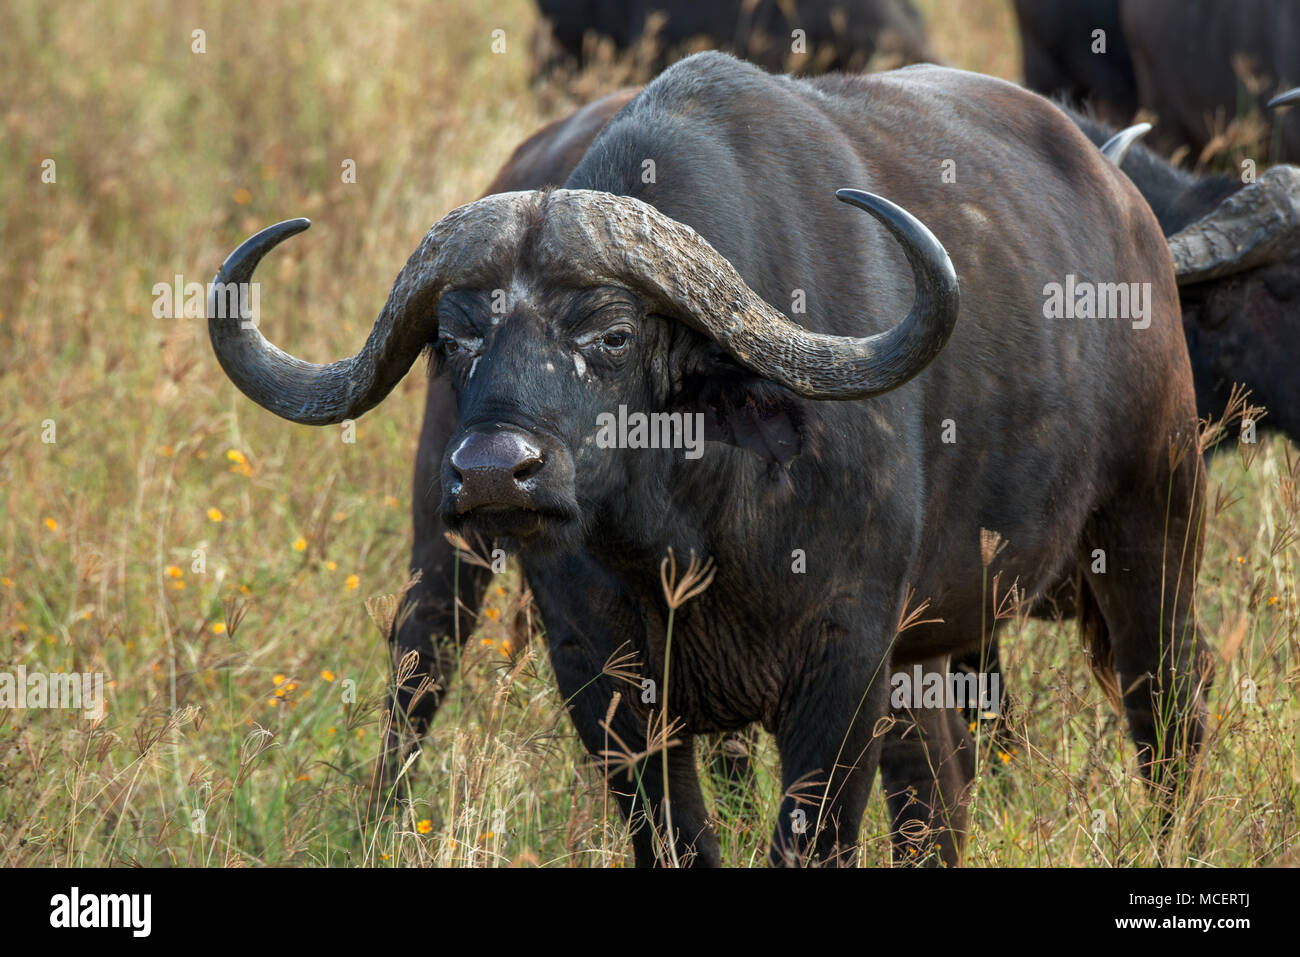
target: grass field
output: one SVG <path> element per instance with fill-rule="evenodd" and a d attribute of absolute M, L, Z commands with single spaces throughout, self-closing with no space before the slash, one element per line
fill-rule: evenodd
<path fill-rule="evenodd" d="M 412 465 L 425 388 L 418 370 L 344 443 L 338 430 L 291 426 L 243 399 L 217 367 L 202 319 L 155 317 L 155 283 L 207 282 L 226 253 L 255 229 L 295 215 L 313 217 L 314 229 L 278 250 L 261 272 L 263 331 L 294 354 L 320 362 L 356 351 L 410 249 L 442 213 L 478 195 L 517 141 L 606 82 L 590 75 L 568 90 L 530 86 L 528 37 L 535 14 L 528 0 L 238 4 L 121 2 L 95 5 L 12 0 L 0 15 L 0 408 L 0 668 L 107 674 L 107 717 L 95 723 L 69 711 L 0 709 L 0 865 L 630 865 L 621 819 L 583 759 L 537 640 L 525 645 L 513 625 L 521 600 L 517 574 L 500 576 L 461 663 L 461 676 L 411 772 L 410 806 L 376 806 L 367 785 L 382 738 L 389 660 L 366 599 L 397 592 L 407 579 Z M 1029 622 L 1006 633 L 1005 663 L 1025 744 L 1014 753 L 984 744 L 967 862 L 974 865 L 1300 864 L 1300 762 L 1295 694 L 1300 671 L 1298 450 L 1270 437 L 1243 456 L 1223 453 L 1211 467 L 1213 513 L 1198 598 L 1205 633 L 1220 651 L 1207 758 L 1189 803 L 1200 823 L 1160 846 L 1125 731 L 1091 678 L 1071 627 Z M 926 8 L 939 54 L 955 64 L 1016 78 L 1014 23 L 1003 0 L 931 1 Z M 775 754 L 766 741 L 759 751 L 759 816 L 722 815 L 724 862 L 761 864 L 779 799 Z M 863 864 L 889 862 L 884 801 L 874 800 L 864 826 Z M 490 50 L 496 29 L 505 30 L 505 54 Z"/>

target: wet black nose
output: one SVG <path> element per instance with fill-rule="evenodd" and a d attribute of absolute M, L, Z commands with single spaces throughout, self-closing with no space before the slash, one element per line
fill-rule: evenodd
<path fill-rule="evenodd" d="M 456 512 L 463 514 L 475 508 L 493 507 L 534 509 L 535 480 L 546 466 L 545 453 L 524 435 L 510 430 L 472 432 L 463 439 L 450 457 Z"/>

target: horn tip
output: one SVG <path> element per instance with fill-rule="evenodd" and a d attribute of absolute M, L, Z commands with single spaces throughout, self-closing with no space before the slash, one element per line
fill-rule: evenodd
<path fill-rule="evenodd" d="M 1099 148 L 1100 152 L 1114 165 L 1118 167 L 1122 164 L 1130 147 L 1147 134 L 1153 128 L 1150 122 L 1142 122 L 1126 128 L 1116 133 L 1108 139 Z"/>
<path fill-rule="evenodd" d="M 876 194 L 864 190 L 853 188 L 840 188 L 835 191 L 836 198 L 840 201 L 871 213 L 879 218 L 881 214 L 891 213 L 895 208 L 893 203 Z"/>
<path fill-rule="evenodd" d="M 310 228 L 311 224 L 310 219 L 303 217 L 297 217 L 291 219 L 285 220 L 270 227 L 263 232 L 272 232 L 277 235 L 286 237 L 292 235 L 302 232 Z"/>
<path fill-rule="evenodd" d="M 217 273 L 216 281 L 222 281 L 236 272 L 246 269 L 250 274 L 264 255 L 289 237 L 307 230 L 311 224 L 309 219 L 300 217 L 283 221 L 263 229 L 247 239 L 226 258 Z"/>
<path fill-rule="evenodd" d="M 1272 109 L 1276 107 L 1293 103 L 1300 99 L 1300 87 L 1296 87 L 1279 94 L 1275 96 L 1266 103 L 1267 108 Z"/>

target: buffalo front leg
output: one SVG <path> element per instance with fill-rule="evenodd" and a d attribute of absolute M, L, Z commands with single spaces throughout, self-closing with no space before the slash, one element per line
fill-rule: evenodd
<path fill-rule="evenodd" d="M 602 674 L 603 659 L 578 635 L 549 633 L 550 653 L 560 692 L 566 698 L 571 719 L 585 747 L 605 776 L 606 782 L 629 826 L 637 867 L 681 865 L 719 866 L 720 860 L 717 838 L 706 811 L 698 778 L 693 735 L 678 733 L 669 735 L 666 753 L 657 714 L 635 706 L 636 689 L 627 685 L 615 689 L 613 680 Z M 665 756 L 667 760 L 667 789 L 664 776 Z M 616 692 L 620 701 L 610 711 Z"/>
<path fill-rule="evenodd" d="M 394 676 L 403 678 L 390 695 L 390 721 L 381 768 L 383 784 L 392 784 L 411 744 L 425 734 L 454 676 L 461 647 L 473 628 L 490 573 L 484 568 L 459 560 L 455 550 L 445 537 L 445 529 L 439 513 L 441 494 L 440 469 L 444 450 L 457 418 L 453 389 L 444 377 L 429 380 L 425 417 L 417 453 L 412 504 L 414 535 L 410 569 L 422 577 L 407 593 L 393 633 L 389 637 Z M 413 653 L 415 658 L 402 667 L 401 662 Z"/>
<path fill-rule="evenodd" d="M 671 726 L 665 736 L 660 711 L 642 703 L 640 683 L 611 675 L 631 669 L 626 657 L 637 644 L 621 636 L 643 635 L 646 626 L 638 610 L 598 586 L 602 570 L 575 556 L 558 563 L 550 574 L 529 577 L 545 626 L 550 658 L 560 693 L 583 744 L 602 773 L 629 827 L 637 866 L 719 866 L 720 858 L 717 836 L 706 809 L 698 775 L 693 735 Z M 575 588 L 574 582 L 588 582 L 586 589 Z M 623 662 L 616 667 L 609 666 L 616 658 Z"/>
<path fill-rule="evenodd" d="M 783 797 L 768 859 L 773 866 L 802 866 L 811 862 L 822 866 L 852 866 L 856 863 L 858 835 L 880 757 L 880 743 L 873 730 L 887 708 L 887 673 L 882 660 L 864 654 L 845 636 L 823 644 L 826 657 L 817 667 L 808 667 L 805 679 L 798 684 L 798 695 L 775 731 L 782 767 Z"/>

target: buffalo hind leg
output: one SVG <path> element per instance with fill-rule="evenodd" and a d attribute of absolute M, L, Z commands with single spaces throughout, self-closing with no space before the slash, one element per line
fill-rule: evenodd
<path fill-rule="evenodd" d="M 1199 635 L 1194 611 L 1194 595 L 1203 531 L 1204 470 L 1199 456 L 1187 455 L 1169 481 L 1167 515 L 1164 494 L 1143 502 L 1137 492 L 1096 514 L 1089 532 L 1090 545 L 1105 552 L 1105 572 L 1095 571 L 1096 561 L 1085 563 L 1085 585 L 1079 590 L 1080 618 L 1094 667 L 1104 676 L 1109 670 L 1106 658 L 1113 654 L 1113 672 L 1138 752 L 1138 764 L 1156 792 L 1167 823 L 1195 762 L 1206 725 L 1206 695 L 1212 674 L 1209 648 Z"/>

